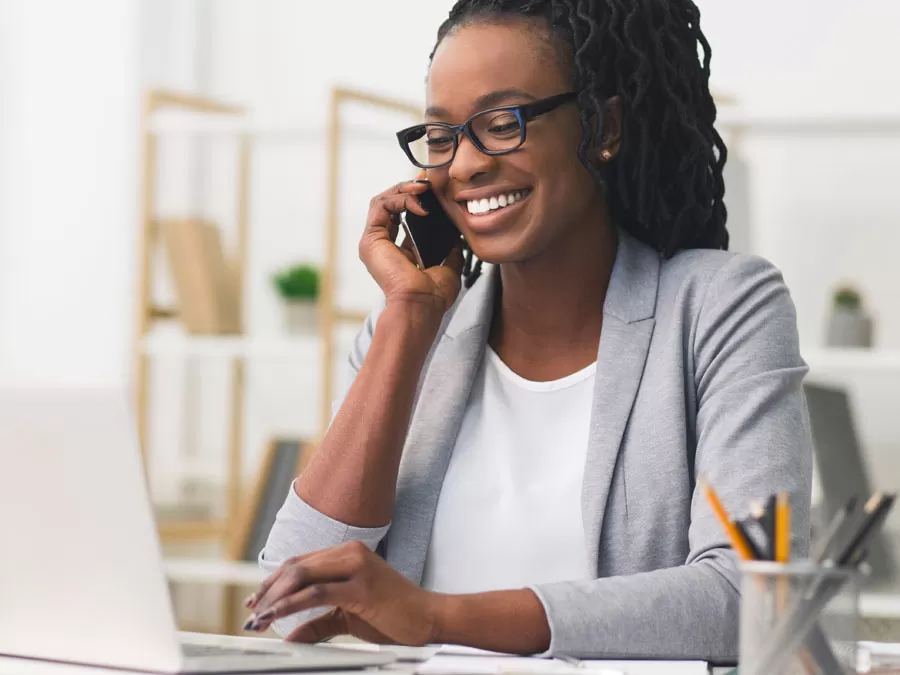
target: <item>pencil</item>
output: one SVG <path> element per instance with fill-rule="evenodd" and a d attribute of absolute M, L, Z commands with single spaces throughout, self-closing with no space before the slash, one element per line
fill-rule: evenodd
<path fill-rule="evenodd" d="M 740 558 L 746 561 L 753 560 L 753 554 L 749 546 L 742 533 L 729 516 L 714 490 L 705 480 L 701 479 L 697 482 L 701 488 L 715 515 L 724 529 L 731 542 L 732 546 Z"/>
<path fill-rule="evenodd" d="M 791 514 L 789 497 L 786 492 L 782 492 L 777 495 L 775 517 L 774 549 L 776 562 L 785 563 L 789 561 L 790 555 L 791 527 Z"/>

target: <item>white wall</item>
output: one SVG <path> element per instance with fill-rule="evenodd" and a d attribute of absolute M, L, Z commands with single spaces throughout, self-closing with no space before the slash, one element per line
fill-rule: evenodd
<path fill-rule="evenodd" d="M 138 32 L 137 2 L 132 0 L 85 0 L 76 4 L 46 0 L 6 0 L 0 4 L 0 233 L 0 327 L 0 381 L 77 383 L 123 382 L 128 364 L 128 343 L 132 321 L 133 276 L 137 178 Z"/>
<path fill-rule="evenodd" d="M 327 95 L 331 84 L 344 84 L 414 101 L 421 100 L 427 55 L 451 0 L 319 3 L 284 0 L 143 0 L 140 69 L 135 65 L 134 2 L 23 0 L 0 3 L 0 323 L 0 378 L 34 374 L 57 379 L 116 377 L 129 367 L 136 212 L 136 89 L 148 85 L 189 89 L 248 105 L 257 120 L 304 126 L 309 133 L 296 141 L 261 140 L 255 150 L 251 211 L 253 235 L 249 283 L 249 329 L 258 335 L 279 331 L 279 307 L 267 279 L 273 269 L 295 259 L 322 260 L 324 212 L 324 142 Z M 781 266 L 797 300 L 803 342 L 818 343 L 830 286 L 842 279 L 858 280 L 879 315 L 879 344 L 900 348 L 900 314 L 888 292 L 900 286 L 900 274 L 892 256 L 899 243 L 893 189 L 900 138 L 824 139 L 745 138 L 740 150 L 750 169 L 755 248 Z M 713 79 L 717 89 L 734 95 L 749 112 L 779 114 L 900 113 L 900 47 L 892 34 L 900 18 L 900 4 L 886 0 L 761 0 L 751 5 L 733 0 L 701 0 L 704 28 L 713 44 Z M 390 135 L 399 123 L 355 110 L 347 118 L 359 127 L 346 157 L 354 169 L 343 185 L 342 297 L 364 308 L 374 293 L 355 257 L 355 242 L 370 195 L 409 174 Z M 318 368 L 314 352 L 292 366 L 258 366 L 251 372 L 247 447 L 256 450 L 273 431 L 306 432 L 316 427 Z M 228 190 L 228 146 L 203 147 L 171 141 L 162 198 L 166 212 L 203 211 L 232 228 L 233 195 Z M 198 439 L 179 424 L 180 398 L 191 399 L 191 378 L 180 364 L 161 366 L 154 443 L 160 453 Z M 900 434 L 885 405 L 879 405 L 900 383 L 855 382 L 866 405 L 863 427 L 868 439 L 876 444 L 894 441 Z M 221 453 L 223 439 L 213 429 L 198 431 L 204 453 Z M 201 377 L 215 390 L 223 384 L 221 369 Z M 55 20 L 39 20 L 49 7 Z"/>
<path fill-rule="evenodd" d="M 801 341 L 808 346 L 821 346 L 833 288 L 848 281 L 859 287 L 876 318 L 876 344 L 882 347 L 900 349 L 900 307 L 895 298 L 900 286 L 900 273 L 894 253 L 900 248 L 900 209 L 895 198 L 900 169 L 900 134 L 865 134 L 793 138 L 776 134 L 755 134 L 744 138 L 736 150 L 750 167 L 754 248 L 782 268 L 797 305 Z M 900 116 L 900 47 L 894 33 L 900 19 L 900 3 L 883 0 L 861 0 L 851 3 L 834 0 L 763 0 L 751 3 L 701 1 L 703 27 L 713 45 L 713 79 L 718 88 L 736 95 L 745 111 L 760 116 Z M 894 404 L 900 391 L 900 379 L 895 375 L 847 374 L 828 378 L 849 387 L 855 402 L 855 411 L 874 477 L 882 487 L 900 487 L 900 429 Z"/>

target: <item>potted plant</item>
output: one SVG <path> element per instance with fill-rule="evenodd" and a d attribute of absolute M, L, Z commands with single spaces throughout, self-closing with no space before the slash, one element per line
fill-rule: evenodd
<path fill-rule="evenodd" d="M 288 267 L 276 273 L 273 278 L 274 284 L 283 301 L 285 330 L 292 334 L 315 332 L 317 308 L 316 302 L 319 292 L 319 271 L 313 266 L 306 264 L 297 264 Z"/>
<path fill-rule="evenodd" d="M 851 286 L 843 286 L 836 289 L 833 298 L 833 304 L 828 323 L 826 340 L 827 346 L 840 348 L 855 347 L 872 347 L 872 320 L 863 306 L 861 294 Z"/>

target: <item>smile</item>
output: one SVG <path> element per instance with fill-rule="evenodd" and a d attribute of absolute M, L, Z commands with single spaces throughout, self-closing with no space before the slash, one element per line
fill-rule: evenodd
<path fill-rule="evenodd" d="M 530 193 L 530 190 L 526 189 L 503 194 L 499 194 L 488 198 L 483 198 L 479 200 L 469 200 L 464 203 L 470 215 L 486 215 L 498 210 L 511 206 L 527 197 Z"/>

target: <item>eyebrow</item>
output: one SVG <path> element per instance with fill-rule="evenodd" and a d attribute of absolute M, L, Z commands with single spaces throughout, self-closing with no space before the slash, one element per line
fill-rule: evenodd
<path fill-rule="evenodd" d="M 525 99 L 529 101 L 537 100 L 534 96 L 520 89 L 514 88 L 493 91 L 478 98 L 475 103 L 475 107 L 476 111 L 482 111 L 502 104 L 513 99 Z M 450 117 L 449 111 L 444 108 L 436 106 L 431 106 L 425 110 L 425 117 Z"/>

